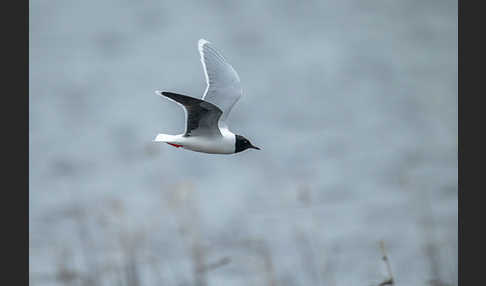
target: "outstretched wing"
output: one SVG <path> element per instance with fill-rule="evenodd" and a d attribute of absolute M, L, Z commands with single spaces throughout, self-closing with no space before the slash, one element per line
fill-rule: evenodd
<path fill-rule="evenodd" d="M 184 136 L 189 136 L 193 135 L 202 136 L 222 136 L 218 126 L 218 122 L 223 112 L 216 106 L 203 100 L 179 94 L 168 92 L 164 92 L 156 91 L 156 94 L 166 97 L 181 105 L 184 109 L 186 116 L 186 127 Z"/>
<path fill-rule="evenodd" d="M 198 43 L 198 47 L 201 57 L 201 61 L 203 66 L 207 84 L 207 87 L 202 99 L 211 103 L 219 107 L 223 112 L 221 120 L 224 124 L 229 113 L 242 94 L 242 90 L 238 74 L 217 49 L 209 42 L 201 38 Z"/>

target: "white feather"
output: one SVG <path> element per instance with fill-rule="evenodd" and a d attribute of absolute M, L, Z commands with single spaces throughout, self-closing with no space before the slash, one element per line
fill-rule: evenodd
<path fill-rule="evenodd" d="M 198 43 L 198 49 L 200 53 L 201 59 L 207 84 L 205 92 L 202 99 L 216 105 L 223 111 L 223 115 L 221 116 L 220 123 L 223 127 L 226 127 L 226 120 L 232 108 L 242 95 L 242 89 L 239 76 L 232 66 L 231 66 L 217 49 L 208 41 L 204 39 L 200 39 Z"/>

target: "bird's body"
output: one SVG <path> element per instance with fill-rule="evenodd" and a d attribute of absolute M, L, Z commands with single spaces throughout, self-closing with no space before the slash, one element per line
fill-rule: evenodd
<path fill-rule="evenodd" d="M 242 94 L 239 76 L 233 68 L 225 59 L 208 41 L 202 39 L 198 41 L 198 46 L 204 71 L 206 77 L 207 87 L 202 99 L 199 99 L 188 96 L 170 92 L 164 92 L 156 91 L 157 94 L 166 97 L 182 106 L 186 114 L 186 131 L 182 134 L 176 135 L 158 134 L 154 140 L 157 142 L 164 142 L 175 147 L 180 147 L 193 151 L 214 154 L 228 154 L 237 153 L 249 148 L 260 149 L 251 144 L 247 139 L 242 136 L 232 133 L 228 128 L 226 121 L 229 113 Z"/>
<path fill-rule="evenodd" d="M 184 136 L 184 134 L 174 135 L 159 134 L 154 141 L 164 142 L 169 144 L 175 147 L 179 147 L 193 151 L 206 153 L 213 154 L 231 154 L 236 153 L 235 147 L 236 135 L 228 130 L 226 129 L 223 136 L 219 136 L 215 137 L 211 136 Z"/>

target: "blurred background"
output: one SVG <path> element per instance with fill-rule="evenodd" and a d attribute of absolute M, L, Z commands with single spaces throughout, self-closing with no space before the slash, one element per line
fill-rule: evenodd
<path fill-rule="evenodd" d="M 390 277 L 380 246 L 382 240 L 396 285 L 457 285 L 457 139 L 457 1 L 410 0 L 278 1 L 100 1 L 30 0 L 29 186 L 30 285 L 289 285 L 385 285 Z M 154 94 L 156 88 L 201 98 L 206 85 L 197 47 L 200 37 L 212 41 L 239 73 L 245 94 L 233 109 L 229 122 L 232 130 L 248 138 L 263 151 L 250 150 L 234 155 L 207 155 L 152 142 L 157 133 L 180 134 L 184 129 L 184 112 L 179 106 Z"/>

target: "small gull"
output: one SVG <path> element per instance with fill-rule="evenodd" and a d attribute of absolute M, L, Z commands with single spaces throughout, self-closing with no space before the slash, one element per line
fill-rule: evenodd
<path fill-rule="evenodd" d="M 178 135 L 158 134 L 153 142 L 163 142 L 178 148 L 180 147 L 193 151 L 214 154 L 231 154 L 240 152 L 250 148 L 260 150 L 260 148 L 252 145 L 249 140 L 242 136 L 232 133 L 229 129 L 226 121 L 231 110 L 242 95 L 242 90 L 239 75 L 216 48 L 209 42 L 201 38 L 198 43 L 198 48 L 205 75 L 207 86 L 202 99 L 199 99 L 188 96 L 170 92 L 160 91 L 156 91 L 156 94 L 166 97 L 182 106 L 185 112 L 186 124 L 184 133 Z"/>

